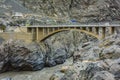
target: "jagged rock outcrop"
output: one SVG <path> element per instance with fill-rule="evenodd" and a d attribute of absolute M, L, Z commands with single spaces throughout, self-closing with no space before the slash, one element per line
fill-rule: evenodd
<path fill-rule="evenodd" d="M 60 80 L 119 80 L 120 78 L 120 50 L 119 52 L 120 44 L 119 46 L 120 39 L 119 35 L 120 34 L 109 37 L 104 40 L 99 42 L 99 43 L 92 45 L 90 44 L 86 46 L 83 48 L 80 47 L 73 56 L 73 65 L 67 66 L 65 67 L 67 68 L 62 68 L 61 70 L 56 73 L 53 74 L 53 76 L 51 76 L 50 80 L 57 80 L 55 79 Z"/>

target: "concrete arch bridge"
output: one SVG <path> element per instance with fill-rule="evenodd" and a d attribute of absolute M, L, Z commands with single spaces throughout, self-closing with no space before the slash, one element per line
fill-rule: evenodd
<path fill-rule="evenodd" d="M 37 26 L 34 26 L 24 27 L 27 28 L 27 33 L 31 33 L 32 35 L 32 41 L 36 41 L 38 42 L 43 41 L 53 35 L 60 32 L 72 30 L 77 31 L 84 33 L 85 33 L 94 37 L 100 40 L 103 39 L 108 36 L 112 35 L 116 33 L 116 26 L 112 26 L 98 25 L 41 25 Z"/>
<path fill-rule="evenodd" d="M 0 32 L 0 37 L 1 37 L 6 40 L 12 39 L 19 40 L 23 40 L 28 43 L 33 42 L 31 41 L 35 41 L 38 42 L 43 41 L 53 35 L 60 32 L 72 30 L 81 32 L 82 33 L 87 33 L 85 34 L 90 35 L 98 39 L 99 40 L 103 39 L 108 36 L 115 34 L 116 34 L 118 27 L 120 27 L 120 25 L 37 25 L 37 26 L 35 25 L 33 26 L 27 26 L 19 27 L 15 30 L 13 31 L 15 32 Z"/>

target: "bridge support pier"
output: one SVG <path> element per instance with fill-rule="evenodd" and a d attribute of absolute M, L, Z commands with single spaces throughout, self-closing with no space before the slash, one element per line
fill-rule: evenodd
<path fill-rule="evenodd" d="M 32 28 L 32 41 L 35 41 L 36 39 L 36 28 Z"/>
<path fill-rule="evenodd" d="M 54 31 L 54 28 L 52 28 L 52 31 Z"/>
<path fill-rule="evenodd" d="M 114 33 L 113 28 L 114 27 L 109 27 L 109 35 L 113 34 Z"/>
<path fill-rule="evenodd" d="M 36 37 L 37 42 L 39 39 L 39 28 L 37 26 Z M 41 35 L 41 34 L 40 33 L 40 35 Z"/>
<path fill-rule="evenodd" d="M 42 32 L 43 30 L 43 37 L 45 34 L 45 29 L 43 28 Z"/>
<path fill-rule="evenodd" d="M 42 39 L 45 35 L 45 28 L 41 28 L 37 27 L 36 30 L 36 42 L 39 42 L 41 38 Z"/>
<path fill-rule="evenodd" d="M 96 27 L 94 27 L 93 26 L 92 31 L 94 34 L 98 34 L 98 31 Z"/>
<path fill-rule="evenodd" d="M 49 28 L 48 26 L 47 30 L 47 34 L 49 34 L 50 33 Z"/>
<path fill-rule="evenodd" d="M 85 30 L 90 31 L 90 28 L 88 27 L 85 28 L 87 29 Z"/>
<path fill-rule="evenodd" d="M 112 34 L 117 34 L 117 32 L 116 27 L 112 27 Z"/>
<path fill-rule="evenodd" d="M 111 36 L 109 35 L 115 34 L 116 30 L 115 31 L 115 27 L 106 27 L 106 36 Z"/>
<path fill-rule="evenodd" d="M 102 40 L 103 39 L 105 38 L 105 34 L 106 30 L 105 29 L 107 28 L 103 27 L 99 27 L 99 36 Z"/>

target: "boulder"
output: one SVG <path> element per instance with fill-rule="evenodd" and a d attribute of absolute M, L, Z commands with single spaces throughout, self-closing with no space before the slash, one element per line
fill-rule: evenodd
<path fill-rule="evenodd" d="M 66 58 L 66 51 L 63 49 L 58 49 L 55 51 L 53 51 L 52 55 L 51 53 L 47 55 L 47 59 L 46 64 L 47 62 L 46 66 L 55 66 L 57 64 L 61 64 L 65 62 Z"/>
<path fill-rule="evenodd" d="M 2 72 L 12 70 L 19 70 L 17 71 L 22 70 L 41 70 L 44 66 L 45 62 L 44 60 L 44 56 L 40 49 L 39 49 L 40 47 L 30 49 L 26 47 L 28 46 L 24 46 L 25 44 L 26 43 L 22 44 L 21 42 L 17 41 L 11 41 L 6 43 L 5 43 L 0 46 L 0 58 L 1 56 L 0 61 L 0 72 Z M 34 44 L 33 46 L 35 46 Z"/>

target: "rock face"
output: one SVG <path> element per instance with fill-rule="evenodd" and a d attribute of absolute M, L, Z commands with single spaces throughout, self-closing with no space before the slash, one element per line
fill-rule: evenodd
<path fill-rule="evenodd" d="M 42 53 L 38 46 L 33 45 L 32 47 L 34 48 L 30 49 L 23 45 L 21 45 L 22 43 L 18 41 L 10 41 L 6 43 L 5 43 L 0 46 L 0 72 L 3 72 L 11 70 L 39 70 L 43 68 L 44 66 L 44 62 L 45 62 L 44 60 L 45 56 L 44 58 L 44 53 Z"/>
<path fill-rule="evenodd" d="M 73 55 L 74 51 L 78 45 L 78 42 L 80 46 L 81 45 L 86 42 L 95 41 L 97 41 L 97 39 L 86 34 L 72 31 L 67 31 L 69 32 L 65 32 L 59 33 L 46 40 L 44 43 L 35 43 L 27 44 L 21 41 L 17 41 L 11 40 L 0 45 L 0 72 L 4 72 L 14 70 L 20 71 L 21 70 L 40 70 L 45 67 L 49 67 L 54 66 L 58 64 L 61 64 L 65 62 L 65 60 Z M 75 35 L 76 34 L 78 35 Z"/>
<path fill-rule="evenodd" d="M 108 21 L 113 21 L 120 20 L 120 12 L 119 14 L 120 10 L 120 1 L 118 0 L 26 0 L 25 4 L 24 5 L 31 10 L 32 10 L 39 13 L 43 16 L 47 16 L 52 17 L 53 20 L 57 20 L 61 22 L 63 21 L 63 22 L 67 21 L 66 22 L 74 19 L 79 22 L 91 22 Z M 35 7 L 32 7 L 33 6 Z"/>
<path fill-rule="evenodd" d="M 119 49 L 120 47 L 119 43 L 120 41 L 120 37 L 117 35 L 109 37 L 102 41 L 101 41 L 97 44 L 92 45 L 90 44 L 86 46 L 81 48 L 81 47 L 77 50 L 73 56 L 73 65 L 67 66 L 68 67 L 63 73 L 62 69 L 56 73 L 51 76 L 50 80 L 119 80 L 120 78 L 120 55 L 119 57 L 120 53 Z M 60 75 L 62 74 L 62 76 L 58 76 Z M 87 42 L 86 44 L 88 44 Z"/>

